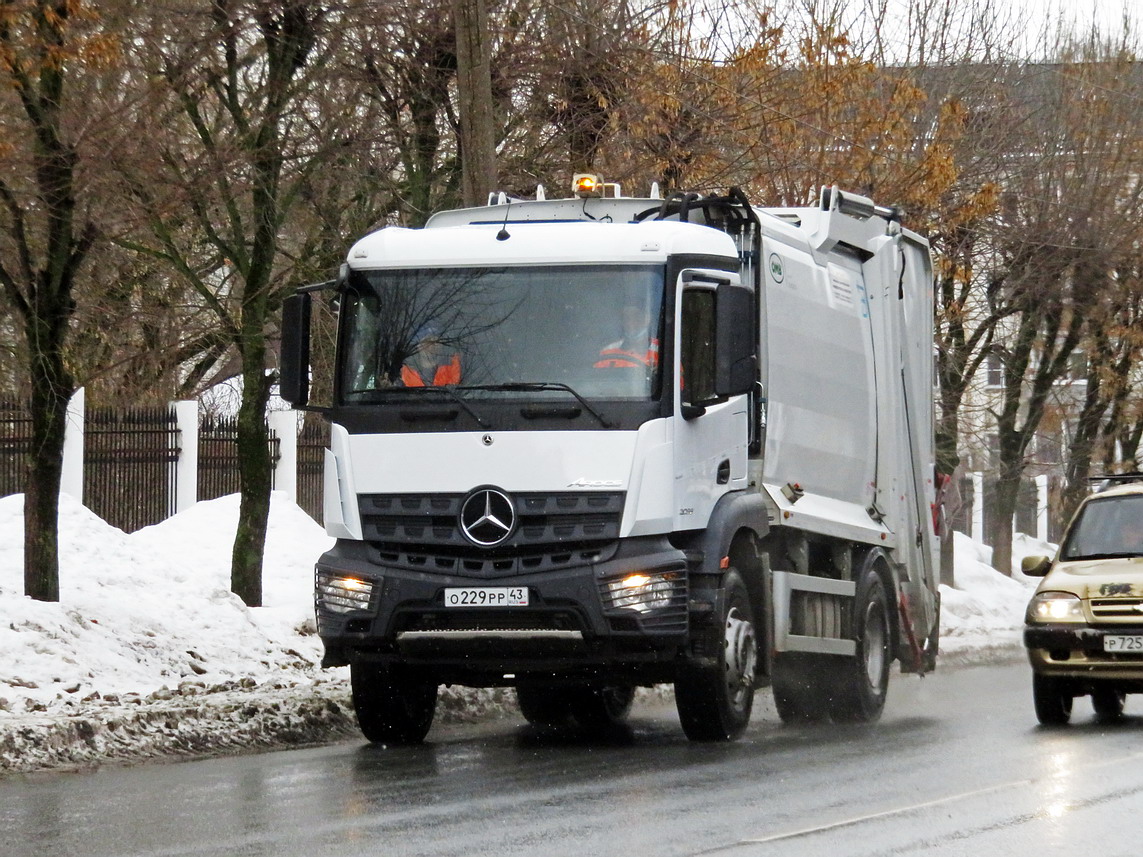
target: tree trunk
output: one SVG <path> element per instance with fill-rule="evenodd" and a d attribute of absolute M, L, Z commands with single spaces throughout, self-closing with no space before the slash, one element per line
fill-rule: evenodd
<path fill-rule="evenodd" d="M 262 571 L 272 483 L 272 464 L 269 451 L 269 439 L 265 418 L 269 387 L 260 350 L 244 355 L 243 394 L 238 417 L 237 437 L 240 477 L 240 506 L 238 524 L 232 551 L 231 588 L 249 607 L 262 606 Z"/>
<path fill-rule="evenodd" d="M 949 587 L 955 587 L 955 560 L 953 531 L 949 528 L 946 535 L 942 536 L 940 544 L 939 567 L 939 583 Z"/>
<path fill-rule="evenodd" d="M 992 567 L 1005 575 L 1012 576 L 1012 564 L 1013 526 L 1023 471 L 1022 466 L 1007 466 L 1003 461 L 996 484 L 994 497 L 995 521 L 993 529 L 993 544 Z"/>
<path fill-rule="evenodd" d="M 487 12 L 484 0 L 453 0 L 457 53 L 457 80 L 459 96 L 459 136 L 462 164 L 462 195 L 465 206 L 483 205 L 497 182 L 494 124 L 496 115 L 492 94 Z"/>
<path fill-rule="evenodd" d="M 65 368 L 58 348 L 43 348 L 43 344 L 30 336 L 34 356 L 30 366 L 33 388 L 31 399 L 31 415 L 34 439 L 27 470 L 24 511 L 24 592 L 36 601 L 59 602 L 58 507 L 68 403 L 73 390 L 73 383 Z"/>

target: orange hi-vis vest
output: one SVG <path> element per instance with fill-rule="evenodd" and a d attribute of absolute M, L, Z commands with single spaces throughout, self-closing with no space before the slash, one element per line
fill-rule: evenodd
<path fill-rule="evenodd" d="M 652 339 L 644 352 L 631 351 L 621 347 L 622 342 L 616 342 L 600 351 L 600 360 L 594 364 L 594 368 L 654 368 L 658 366 L 659 360 L 659 343 L 658 339 Z"/>
<path fill-rule="evenodd" d="M 408 365 L 401 366 L 401 377 L 403 384 L 407 387 L 442 386 L 459 384 L 461 379 L 461 367 L 459 355 L 453 354 L 450 362 L 437 366 L 430 383 L 426 381 L 416 369 Z"/>

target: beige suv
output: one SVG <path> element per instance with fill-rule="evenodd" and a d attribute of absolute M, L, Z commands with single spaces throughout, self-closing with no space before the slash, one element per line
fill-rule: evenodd
<path fill-rule="evenodd" d="M 1037 719 L 1044 725 L 1064 725 L 1070 718 L 1074 696 L 1090 695 L 1097 717 L 1108 720 L 1121 716 L 1126 693 L 1143 693 L 1143 473 L 1108 478 L 1109 487 L 1086 498 L 1071 521 L 1054 562 L 1046 557 L 1026 557 L 1021 565 L 1025 575 L 1044 577 L 1027 608 L 1024 640 L 1033 672 L 1033 697 Z"/>

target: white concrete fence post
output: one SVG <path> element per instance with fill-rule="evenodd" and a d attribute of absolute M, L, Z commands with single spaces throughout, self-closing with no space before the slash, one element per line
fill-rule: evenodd
<path fill-rule="evenodd" d="M 74 392 L 68 404 L 60 487 L 60 494 L 66 493 L 82 503 L 83 498 L 84 466 L 84 436 L 85 390 L 81 387 Z"/>
<path fill-rule="evenodd" d="M 1034 477 L 1037 496 L 1037 515 L 1036 536 L 1038 540 L 1048 541 L 1049 511 L 1049 480 L 1047 474 Z"/>
<path fill-rule="evenodd" d="M 274 480 L 275 489 L 286 493 L 291 502 L 297 503 L 297 455 L 298 421 L 297 412 L 292 410 L 270 412 L 268 420 L 270 431 L 279 438 L 279 459 L 275 467 Z"/>
<path fill-rule="evenodd" d="M 195 505 L 197 501 L 198 459 L 198 436 L 199 432 L 198 401 L 172 401 L 179 433 L 179 452 L 175 474 L 176 486 L 175 507 L 176 513 L 184 511 Z"/>
<path fill-rule="evenodd" d="M 971 533 L 971 537 L 979 542 L 984 540 L 984 485 L 982 472 L 977 471 L 970 474 L 973 488 L 973 499 Z"/>

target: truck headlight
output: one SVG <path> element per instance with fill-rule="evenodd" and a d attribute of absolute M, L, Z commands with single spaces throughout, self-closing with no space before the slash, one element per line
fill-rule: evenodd
<path fill-rule="evenodd" d="M 352 576 L 337 575 L 328 572 L 318 571 L 316 583 L 316 598 L 318 607 L 334 613 L 344 613 L 369 610 L 375 582 Z"/>
<path fill-rule="evenodd" d="M 1049 591 L 1036 594 L 1029 603 L 1026 615 L 1026 623 L 1077 622 L 1083 622 L 1085 619 L 1080 598 L 1070 593 Z"/>
<path fill-rule="evenodd" d="M 644 573 L 640 572 L 605 582 L 605 608 L 627 608 L 645 612 L 670 606 L 673 597 L 682 591 L 682 575 L 678 572 Z"/>

